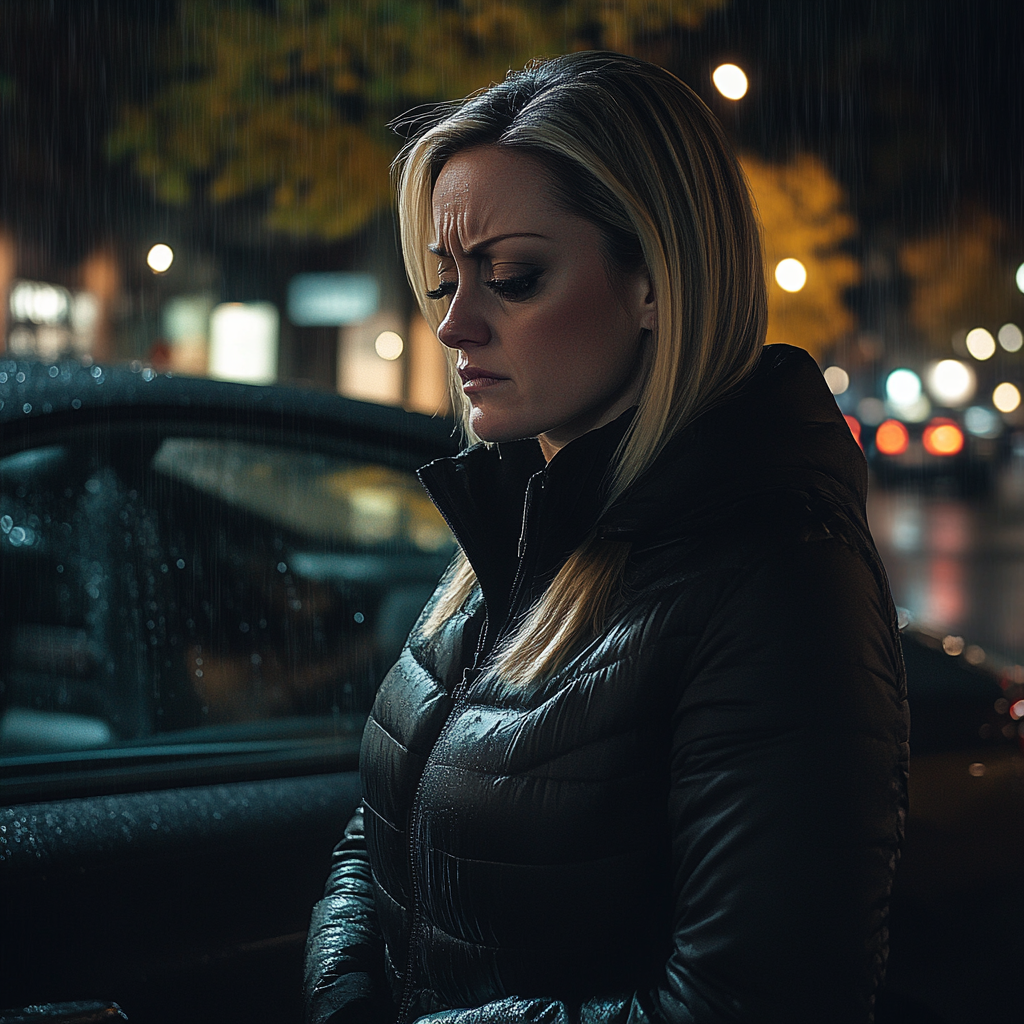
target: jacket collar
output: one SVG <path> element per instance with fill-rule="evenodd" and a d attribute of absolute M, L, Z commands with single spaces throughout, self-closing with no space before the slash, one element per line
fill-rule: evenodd
<path fill-rule="evenodd" d="M 597 523 L 606 499 L 606 475 L 613 456 L 636 412 L 632 408 L 614 421 L 574 440 L 547 463 L 535 437 L 489 446 L 478 443 L 455 457 L 436 460 L 419 470 L 419 478 L 451 529 L 473 567 L 481 587 L 491 621 L 500 624 L 507 615 L 517 576 L 522 570 L 528 553 L 531 578 L 549 580 Z"/>
<path fill-rule="evenodd" d="M 477 574 L 491 621 L 498 624 L 507 617 L 517 577 L 525 572 L 543 585 L 595 527 L 603 534 L 632 540 L 636 546 L 656 545 L 704 522 L 722 523 L 771 505 L 780 494 L 812 496 L 844 509 L 851 520 L 865 527 L 866 463 L 814 361 L 805 351 L 784 344 L 765 347 L 754 370 L 740 387 L 673 437 L 648 471 L 606 512 L 608 467 L 635 414 L 635 409 L 571 442 L 546 464 L 537 441 L 533 438 L 489 446 L 477 444 L 455 457 L 437 460 L 419 470 L 420 479 L 454 533 Z"/>

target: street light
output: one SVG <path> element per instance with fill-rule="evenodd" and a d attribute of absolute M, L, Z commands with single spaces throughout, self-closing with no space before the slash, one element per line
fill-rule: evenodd
<path fill-rule="evenodd" d="M 775 270 L 775 278 L 780 287 L 785 291 L 793 293 L 800 291 L 805 285 L 807 280 L 807 271 L 802 262 L 794 258 L 787 258 L 780 261 Z"/>
<path fill-rule="evenodd" d="M 158 274 L 166 272 L 172 264 L 174 258 L 174 254 L 171 248 L 167 244 L 160 243 L 153 246 L 149 251 L 147 255 L 147 263 L 153 273 Z"/>
<path fill-rule="evenodd" d="M 1024 345 L 1024 333 L 1016 324 L 1010 323 L 1006 323 L 999 329 L 997 337 L 1002 348 L 1008 352 L 1018 352 Z"/>
<path fill-rule="evenodd" d="M 377 336 L 374 343 L 376 353 L 382 360 L 393 361 L 400 357 L 404 349 L 404 342 L 400 335 L 393 331 L 384 331 Z"/>
<path fill-rule="evenodd" d="M 988 360 L 996 353 L 996 341 L 988 330 L 978 327 L 968 332 L 966 339 L 966 346 L 969 353 L 972 357 L 980 361 Z"/>
<path fill-rule="evenodd" d="M 992 396 L 992 402 L 996 409 L 1003 413 L 1010 413 L 1016 410 L 1021 402 L 1021 395 L 1019 389 L 1013 384 L 1009 382 L 1002 382 L 994 390 Z"/>
<path fill-rule="evenodd" d="M 724 97 L 734 101 L 742 98 L 748 90 L 748 78 L 741 68 L 733 64 L 722 64 L 715 69 L 712 75 L 712 80 L 715 86 Z"/>

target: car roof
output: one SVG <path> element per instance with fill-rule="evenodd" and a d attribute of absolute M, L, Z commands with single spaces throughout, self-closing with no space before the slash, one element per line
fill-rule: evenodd
<path fill-rule="evenodd" d="M 65 361 L 50 363 L 0 357 L 0 453 L 43 442 L 48 438 L 63 438 L 85 426 L 130 426 L 157 422 L 186 431 L 197 423 L 222 425 L 228 433 L 255 429 L 269 436 L 312 435 L 327 440 L 400 450 L 416 462 L 458 451 L 457 429 L 453 420 L 345 398 L 329 392 L 290 386 L 245 384 L 157 372 L 148 368 L 93 364 Z"/>

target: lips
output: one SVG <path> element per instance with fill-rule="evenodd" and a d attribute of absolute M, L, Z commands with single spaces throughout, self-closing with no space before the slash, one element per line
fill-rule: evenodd
<path fill-rule="evenodd" d="M 478 390 L 496 385 L 509 379 L 492 372 L 473 366 L 469 365 L 458 369 L 458 373 L 463 383 L 463 391 Z"/>

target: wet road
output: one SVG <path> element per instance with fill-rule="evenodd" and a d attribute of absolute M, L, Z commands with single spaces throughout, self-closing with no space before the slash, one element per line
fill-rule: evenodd
<path fill-rule="evenodd" d="M 1008 660 L 1024 664 L 1024 458 L 1018 455 L 1002 474 L 995 494 L 985 498 L 965 499 L 936 492 L 928 493 L 910 486 L 884 489 L 872 480 L 868 505 L 869 523 L 887 570 L 896 604 L 910 613 L 911 621 L 936 631 L 958 635 Z"/>

